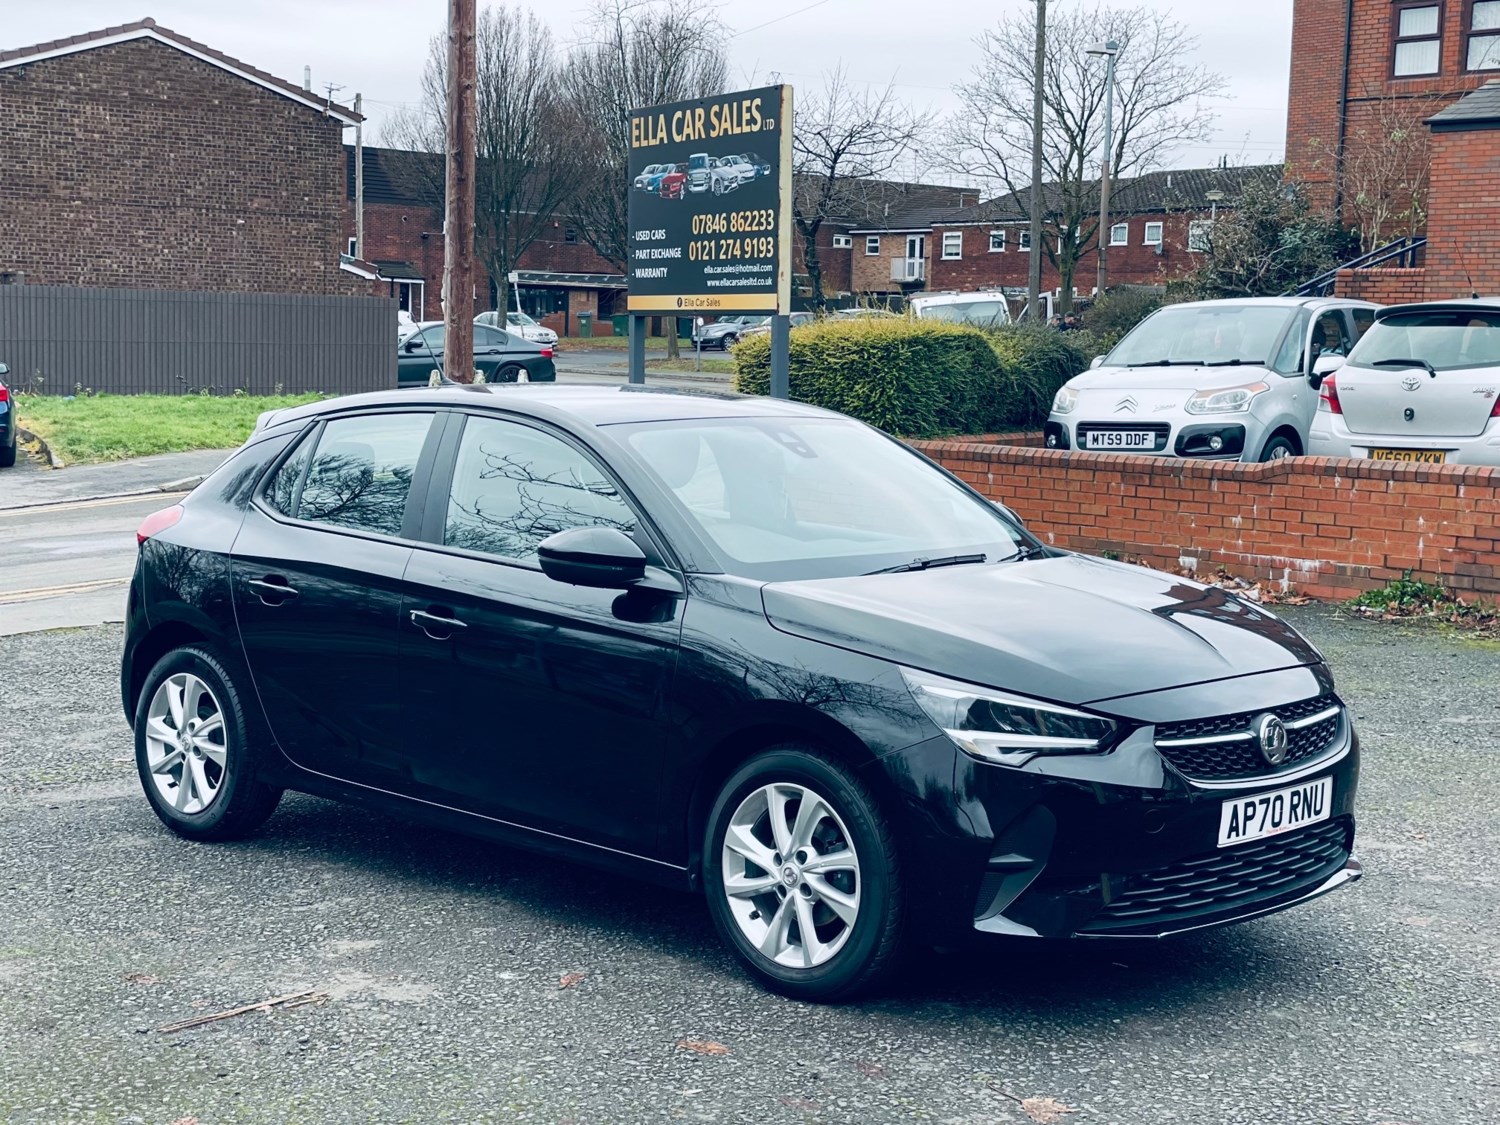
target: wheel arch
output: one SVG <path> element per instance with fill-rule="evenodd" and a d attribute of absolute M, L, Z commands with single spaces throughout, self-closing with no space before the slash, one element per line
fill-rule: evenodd
<path fill-rule="evenodd" d="M 1292 444 L 1294 455 L 1301 456 L 1306 453 L 1306 442 L 1298 428 L 1290 422 L 1281 422 L 1270 429 L 1262 440 L 1256 453 L 1257 461 L 1268 445 L 1277 437 L 1284 437 Z"/>
<path fill-rule="evenodd" d="M 163 656 L 175 649 L 194 644 L 212 645 L 226 656 L 236 655 L 226 651 L 223 637 L 203 623 L 179 618 L 169 618 L 154 625 L 131 647 L 122 679 L 122 692 L 125 709 L 132 724 L 147 674 Z"/>

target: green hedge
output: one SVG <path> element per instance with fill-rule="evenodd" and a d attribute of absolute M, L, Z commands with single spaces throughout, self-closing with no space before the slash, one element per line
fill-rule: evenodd
<path fill-rule="evenodd" d="M 1039 428 L 1059 385 L 1087 366 L 1087 358 L 1060 333 L 1051 329 L 1008 328 L 991 334 L 949 322 L 875 318 L 821 321 L 792 331 L 790 350 L 790 391 L 793 399 L 840 411 L 907 438 Z M 736 390 L 751 394 L 769 393 L 770 336 L 760 333 L 744 340 L 734 349 Z"/>

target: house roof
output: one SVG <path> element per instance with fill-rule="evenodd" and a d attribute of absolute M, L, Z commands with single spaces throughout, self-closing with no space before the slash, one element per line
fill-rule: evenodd
<path fill-rule="evenodd" d="M 1429 118 L 1426 123 L 1436 132 L 1460 131 L 1480 126 L 1500 124 L 1500 80 L 1493 79 Z"/>
<path fill-rule="evenodd" d="M 364 146 L 363 150 L 364 198 L 366 204 L 402 204 L 410 206 L 435 206 L 442 199 L 445 174 L 444 154 Z M 354 147 L 346 144 L 346 195 L 353 200 L 355 188 Z"/>
<path fill-rule="evenodd" d="M 0 70 L 30 64 L 44 60 L 140 39 L 154 40 L 226 71 L 252 83 L 349 124 L 355 124 L 363 119 L 353 110 L 317 96 L 313 93 L 160 25 L 149 17 L 142 20 L 26 47 L 0 51 Z"/>
<path fill-rule="evenodd" d="M 1163 170 L 1117 181 L 1112 188 L 1111 211 L 1118 216 L 1210 209 L 1215 201 L 1208 198 L 1209 191 L 1224 192 L 1223 204 L 1231 205 L 1250 183 L 1266 181 L 1279 183 L 1283 175 L 1283 165 L 1260 165 L 1244 167 Z M 972 225 L 1025 222 L 1029 215 L 1031 192 L 1027 188 L 951 214 L 933 225 Z M 1057 185 L 1044 185 L 1044 207 L 1053 211 L 1059 206 Z M 1085 186 L 1092 192 L 1097 191 L 1097 180 Z"/>

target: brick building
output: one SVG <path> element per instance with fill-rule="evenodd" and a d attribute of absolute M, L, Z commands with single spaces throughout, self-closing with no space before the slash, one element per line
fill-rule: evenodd
<path fill-rule="evenodd" d="M 0 283 L 341 295 L 369 290 L 340 265 L 344 221 L 342 131 L 358 120 L 352 111 L 147 20 L 0 54 L 0 170 Z"/>
<path fill-rule="evenodd" d="M 963 207 L 927 207 L 899 213 L 883 224 L 853 230 L 856 290 L 870 294 L 914 293 L 922 290 L 1025 289 L 1029 270 L 1029 191 Z M 1281 165 L 1157 172 L 1121 181 L 1114 186 L 1109 259 L 1111 284 L 1160 285 L 1195 268 L 1197 251 L 1219 209 L 1231 208 L 1246 184 L 1255 180 L 1281 180 Z M 1091 238 L 1079 259 L 1073 285 L 1079 296 L 1093 292 L 1097 269 L 1097 246 Z M 1043 256 L 1043 289 L 1058 292 L 1061 278 L 1054 263 Z M 1056 218 L 1044 224 L 1049 238 L 1057 238 Z M 1060 208 L 1050 199 L 1044 211 L 1054 217 Z"/>
<path fill-rule="evenodd" d="M 1386 303 L 1500 291 L 1500 152 L 1500 0 L 1295 0 L 1287 136 L 1287 179 L 1308 184 L 1314 197 L 1351 224 L 1360 220 L 1361 168 L 1381 168 L 1388 148 L 1393 156 L 1403 151 L 1391 138 L 1393 131 L 1414 132 L 1424 145 L 1417 150 L 1417 175 L 1412 176 L 1421 204 L 1413 215 L 1415 232 L 1427 236 L 1424 264 L 1418 268 L 1341 271 L 1336 291 Z M 1391 186 L 1398 211 L 1406 200 L 1399 181 Z M 1426 169 L 1425 197 L 1419 180 Z"/>

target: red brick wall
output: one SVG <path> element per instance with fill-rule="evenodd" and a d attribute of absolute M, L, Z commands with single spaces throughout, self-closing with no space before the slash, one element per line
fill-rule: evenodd
<path fill-rule="evenodd" d="M 0 271 L 23 271 L 27 283 L 170 289 L 331 294 L 357 291 L 358 283 L 337 267 L 343 243 L 344 158 L 339 121 L 153 40 L 140 39 L 33 62 L 0 72 Z"/>
<path fill-rule="evenodd" d="M 936 227 L 929 237 L 929 290 L 963 290 L 1001 286 L 1025 287 L 1028 282 L 1029 254 L 1017 248 L 1019 227 L 1007 227 L 1006 251 L 989 251 L 990 226 Z M 1188 223 L 1209 214 L 1186 213 L 1117 215 L 1111 222 L 1130 224 L 1128 244 L 1109 247 L 1109 284 L 1159 284 L 1192 271 L 1201 259 L 1187 250 Z M 1084 295 L 1094 289 L 1097 273 L 1097 253 L 1091 241 L 1079 260 L 1073 284 Z M 963 233 L 962 258 L 954 260 L 942 258 L 943 235 L 949 231 Z M 1155 246 L 1143 243 L 1147 222 L 1163 222 L 1163 252 L 1157 255 Z M 1045 290 L 1055 290 L 1061 283 L 1055 266 L 1044 256 L 1042 285 Z"/>
<path fill-rule="evenodd" d="M 1299 457 L 1265 464 L 1222 463 L 1016 447 L 963 440 L 911 443 L 990 496 L 1012 506 L 1044 541 L 1072 550 L 1137 556 L 1164 568 L 1192 559 L 1204 574 L 1219 566 L 1315 597 L 1342 598 L 1382 585 L 1409 569 L 1455 590 L 1494 596 L 1500 593 L 1500 468 L 1396 464 Z"/>
<path fill-rule="evenodd" d="M 1495 188 L 1500 181 L 1500 130 L 1481 129 L 1472 131 L 1434 133 L 1431 139 L 1432 163 L 1426 258 L 1426 299 L 1468 297 L 1473 289 L 1484 295 L 1500 291 L 1500 195 Z"/>
<path fill-rule="evenodd" d="M 1333 205 L 1332 171 L 1327 161 L 1320 158 L 1322 152 L 1336 147 L 1341 93 L 1346 0 L 1294 0 L 1286 155 L 1286 179 L 1313 185 L 1312 196 L 1322 207 Z"/>
<path fill-rule="evenodd" d="M 1425 299 L 1426 287 L 1426 269 L 1379 268 L 1363 270 L 1339 270 L 1335 290 L 1338 296 L 1366 300 L 1385 305 L 1419 302 Z"/>
<path fill-rule="evenodd" d="M 852 248 L 835 248 L 834 236 L 845 233 L 845 228 L 824 223 L 819 229 L 816 241 L 825 298 L 852 291 Z M 793 234 L 793 273 L 806 274 L 805 236 L 794 227 Z"/>

